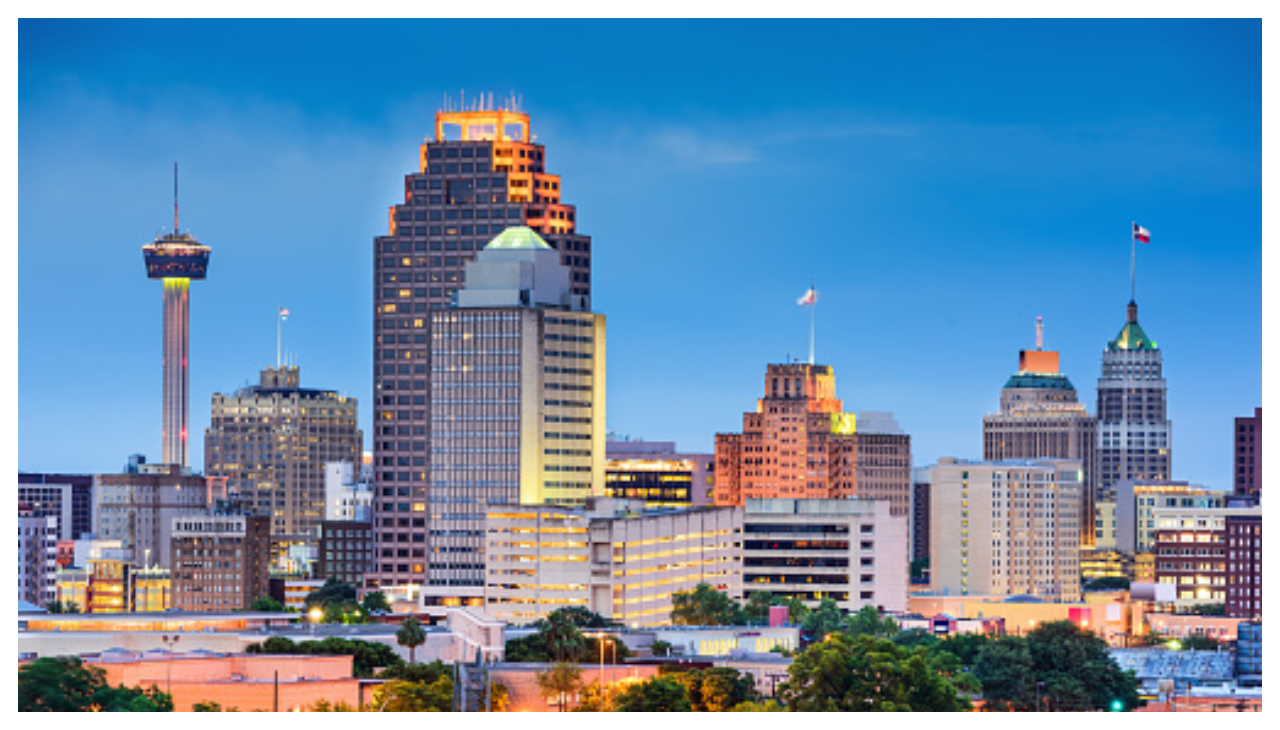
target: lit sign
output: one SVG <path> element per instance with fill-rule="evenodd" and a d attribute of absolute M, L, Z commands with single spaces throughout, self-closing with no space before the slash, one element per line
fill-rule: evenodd
<path fill-rule="evenodd" d="M 831 413 L 831 433 L 841 435 L 852 434 L 856 432 L 856 415 L 852 413 Z"/>

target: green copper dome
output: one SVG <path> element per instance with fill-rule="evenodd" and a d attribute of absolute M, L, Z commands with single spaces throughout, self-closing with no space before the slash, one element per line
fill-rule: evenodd
<path fill-rule="evenodd" d="M 1137 304 L 1131 301 L 1128 307 L 1128 318 L 1126 323 L 1115 340 L 1108 343 L 1108 351 L 1128 350 L 1153 351 L 1158 349 L 1157 344 L 1148 337 L 1137 321 Z"/>
<path fill-rule="evenodd" d="M 1065 375 L 1045 373 L 1019 372 L 1010 377 L 1003 388 L 1009 389 L 1014 388 L 1031 388 L 1074 391 L 1074 387 Z"/>
<path fill-rule="evenodd" d="M 531 228 L 524 226 L 513 226 L 507 228 L 497 236 L 487 245 L 485 249 L 551 249 L 552 247 L 548 244 Z"/>

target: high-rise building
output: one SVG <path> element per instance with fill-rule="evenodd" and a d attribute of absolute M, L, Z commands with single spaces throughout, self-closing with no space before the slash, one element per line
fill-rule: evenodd
<path fill-rule="evenodd" d="M 1110 523 L 1099 522 L 1098 547 L 1132 554 L 1153 552 L 1157 522 L 1156 510 L 1164 510 L 1167 514 L 1179 510 L 1219 509 L 1225 506 L 1228 493 L 1182 482 L 1163 480 L 1126 480 L 1113 485 L 1116 494 L 1114 502 L 1101 504 L 1100 515 L 1113 517 Z"/>
<path fill-rule="evenodd" d="M 172 571 L 172 607 L 184 611 L 209 612 L 225 612 L 249 609 L 256 599 L 268 596 L 268 565 L 270 557 L 270 519 L 265 515 L 248 515 L 220 510 L 213 510 L 205 514 L 174 519 L 172 535 L 173 566 Z"/>
<path fill-rule="evenodd" d="M 1176 607 L 1183 610 L 1199 604 L 1229 604 L 1234 600 L 1237 606 L 1246 606 L 1253 601 L 1252 587 L 1261 588 L 1261 573 L 1251 571 L 1255 563 L 1260 569 L 1260 533 L 1255 535 L 1242 527 L 1250 523 L 1260 527 L 1261 510 L 1258 506 L 1241 507 L 1156 509 L 1152 512 L 1156 525 L 1152 535 L 1152 550 L 1155 556 L 1155 582 L 1174 585 Z M 1241 610 L 1236 617 L 1253 618 Z M 1260 607 L 1261 595 L 1259 590 L 1256 601 Z M 1237 529 L 1228 532 L 1233 523 Z"/>
<path fill-rule="evenodd" d="M 560 177 L 545 171 L 545 147 L 533 140 L 528 114 L 509 108 L 497 109 L 490 98 L 467 111 L 443 111 L 436 115 L 434 135 L 421 145 L 418 170 L 405 176 L 403 201 L 390 209 L 388 234 L 374 240 L 374 423 L 373 443 L 376 526 L 380 545 L 378 573 L 371 579 L 375 585 L 398 585 L 422 582 L 425 542 L 412 542 L 413 533 L 425 540 L 425 506 L 415 513 L 413 507 L 427 502 L 427 461 L 433 419 L 429 405 L 432 394 L 429 375 L 442 372 L 432 360 L 433 344 L 441 345 L 432 329 L 435 313 L 443 312 L 466 282 L 466 265 L 499 233 L 514 225 L 532 228 L 568 268 L 569 290 L 590 309 L 592 241 L 577 233 L 575 207 L 562 202 Z M 591 370 L 591 365 L 578 362 L 570 368 Z M 478 533 L 476 524 L 466 530 Z"/>
<path fill-rule="evenodd" d="M 742 560 L 743 512 L 738 508 L 645 509 L 642 501 L 594 497 L 581 506 L 529 505 L 493 506 L 487 516 L 486 582 L 484 586 L 485 610 L 496 618 L 513 623 L 528 624 L 562 607 L 580 606 L 627 626 L 669 626 L 674 593 L 692 591 L 703 582 L 739 601 L 742 597 Z"/>
<path fill-rule="evenodd" d="M 93 531 L 93 476 L 86 474 L 52 474 L 20 472 L 18 476 L 18 502 L 31 508 L 33 516 L 53 516 L 59 519 L 59 540 L 78 540 Z"/>
<path fill-rule="evenodd" d="M 1171 478 L 1172 446 L 1172 425 L 1167 412 L 1167 385 L 1162 372 L 1162 352 L 1138 323 L 1137 304 L 1132 300 L 1127 307 L 1127 320 L 1116 339 L 1110 342 L 1102 357 L 1102 371 L 1097 388 L 1098 435 L 1097 439 L 1098 501 L 1113 500 L 1115 496 L 1114 484 L 1126 480 L 1167 480 Z"/>
<path fill-rule="evenodd" d="M 287 553 L 291 546 L 318 546 L 320 522 L 326 515 L 325 464 L 335 462 L 359 463 L 363 449 L 363 433 L 358 427 L 358 401 L 333 391 L 300 387 L 300 370 L 295 365 L 263 369 L 259 385 L 243 388 L 232 394 L 213 394 L 210 425 L 205 433 L 205 472 L 212 477 L 225 477 L 229 494 L 235 495 L 244 508 L 258 514 L 270 516 L 273 551 L 277 556 Z"/>
<path fill-rule="evenodd" d="M 560 263 L 558 254 L 528 227 L 514 227 L 502 232 L 466 267 L 466 286 L 456 294 L 457 306 L 430 313 L 432 338 L 429 404 L 431 439 L 426 471 L 426 495 L 409 503 L 408 520 L 425 517 L 425 530 L 379 523 L 379 564 L 384 577 L 394 565 L 393 584 L 420 583 L 446 600 L 465 595 L 477 600 L 484 583 L 484 516 L 488 506 L 524 504 L 581 505 L 591 496 L 603 496 L 605 452 L 605 317 L 585 310 L 585 297 L 572 293 L 568 269 Z M 375 519 L 392 519 L 379 500 L 390 487 L 380 484 Z M 425 532 L 423 544 L 412 541 Z"/>
<path fill-rule="evenodd" d="M 743 414 L 742 434 L 717 434 L 714 499 L 716 505 L 741 505 L 748 499 L 790 499 L 862 497 L 889 501 L 893 516 L 907 517 L 910 510 L 911 471 L 909 437 L 888 427 L 865 433 L 858 429 L 856 414 L 842 412 L 842 402 L 835 397 L 834 373 L 829 365 L 795 364 L 769 364 L 765 380 L 765 397 L 758 400 L 757 410 Z M 881 416 L 871 420 L 886 424 L 895 423 Z"/>
<path fill-rule="evenodd" d="M 932 592 L 954 595 L 1030 595 L 1053 601 L 1070 602 L 1080 600 L 1080 501 L 1082 485 L 1080 462 L 1068 460 L 1014 460 L 998 462 L 977 462 L 947 458 L 928 468 L 931 491 L 931 540 L 930 571 Z"/>
<path fill-rule="evenodd" d="M 58 519 L 52 516 L 38 516 L 20 510 L 18 520 L 18 599 L 44 608 L 56 598 Z"/>
<path fill-rule="evenodd" d="M 1234 491 L 1236 495 L 1252 497 L 1260 502 L 1262 487 L 1262 407 L 1256 407 L 1253 416 L 1238 417 L 1235 420 L 1234 464 Z"/>
<path fill-rule="evenodd" d="M 332 462 L 325 465 L 325 519 L 332 521 L 355 521 L 372 522 L 372 504 L 371 471 L 362 466 L 357 477 L 355 466 L 349 462 Z"/>
<path fill-rule="evenodd" d="M 188 234 L 179 232 L 177 193 L 177 167 L 175 163 L 174 230 L 143 246 L 148 278 L 163 281 L 163 355 L 162 359 L 163 389 L 162 449 L 163 463 L 186 467 L 189 459 L 188 429 L 190 408 L 189 393 L 189 346 L 190 340 L 189 289 L 191 280 L 205 280 L 211 249 Z"/>
<path fill-rule="evenodd" d="M 200 514 L 220 496 L 212 491 L 215 481 L 189 474 L 189 469 L 173 464 L 148 464 L 139 456 L 134 455 L 123 473 L 96 475 L 94 489 L 94 534 L 102 540 L 120 540 L 124 561 L 142 567 L 156 566 L 170 567 L 171 530 L 174 517 Z"/>
<path fill-rule="evenodd" d="M 930 543 L 929 529 L 930 513 L 930 492 L 929 473 L 926 467 L 912 468 L 911 534 L 911 561 L 929 559 Z"/>
<path fill-rule="evenodd" d="M 1076 390 L 1068 378 L 1059 371 L 1059 352 L 1043 350 L 1041 323 L 1038 318 L 1036 350 L 1020 350 L 1018 372 L 1011 376 L 1001 392 L 999 412 L 983 417 L 983 459 L 987 461 L 1051 459 L 1067 459 L 1081 461 L 1084 479 L 1081 509 L 1082 542 L 1086 548 L 1094 544 L 1095 500 L 1096 481 L 1094 464 L 1097 440 L 1097 422 L 1078 401 Z"/>
<path fill-rule="evenodd" d="M 891 503 L 881 500 L 853 499 L 747 499 L 743 509 L 743 592 L 745 600 L 758 591 L 798 599 L 815 608 L 823 598 L 834 599 L 842 610 L 854 612 L 868 605 L 883 611 L 906 612 L 908 601 L 908 519 L 891 515 Z"/>
<path fill-rule="evenodd" d="M 640 499 L 650 508 L 704 506 L 710 504 L 714 470 L 714 454 L 679 453 L 674 442 L 620 441 L 611 440 L 606 442 L 606 457 L 605 486 L 606 496 L 622 499 Z"/>

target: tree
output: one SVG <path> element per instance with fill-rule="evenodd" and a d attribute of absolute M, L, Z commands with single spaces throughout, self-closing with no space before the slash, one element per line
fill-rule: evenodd
<path fill-rule="evenodd" d="M 308 594 L 305 600 L 307 610 L 317 607 L 324 609 L 331 605 L 357 604 L 357 588 L 336 577 L 330 577 L 321 588 Z"/>
<path fill-rule="evenodd" d="M 75 712 L 94 711 L 117 712 L 173 712 L 172 698 L 154 686 L 144 689 L 137 687 L 109 686 L 105 680 L 106 673 L 101 668 L 84 664 L 78 657 L 44 657 L 19 667 L 19 712 Z"/>
<path fill-rule="evenodd" d="M 705 583 L 700 583 L 691 591 L 676 592 L 672 598 L 671 622 L 676 625 L 699 626 L 729 626 L 743 623 L 742 610 L 739 604 L 725 593 L 715 589 Z"/>
<path fill-rule="evenodd" d="M 71 600 L 64 601 L 56 600 L 46 605 L 46 610 L 52 614 L 64 614 L 80 613 L 81 609 L 77 603 Z"/>
<path fill-rule="evenodd" d="M 769 607 L 778 606 L 784 606 L 788 608 L 788 622 L 795 624 L 801 623 L 809 612 L 808 607 L 799 599 L 793 596 L 780 596 L 768 591 L 758 591 L 750 594 L 746 602 L 742 606 L 741 616 L 745 623 L 762 625 L 767 624 Z"/>
<path fill-rule="evenodd" d="M 729 711 L 734 712 L 782 712 L 786 710 L 776 700 L 771 699 L 761 702 L 754 702 L 750 701 L 738 704 Z"/>
<path fill-rule="evenodd" d="M 883 638 L 891 638 L 899 632 L 898 624 L 889 616 L 881 617 L 880 613 L 874 606 L 866 605 L 857 612 L 849 616 L 847 620 L 846 631 L 853 636 L 864 635 Z"/>
<path fill-rule="evenodd" d="M 1084 586 L 1084 591 L 1121 591 L 1128 590 L 1130 586 L 1130 579 L 1120 576 L 1105 576 L 1107 577 L 1098 578 L 1088 582 Z"/>
<path fill-rule="evenodd" d="M 395 634 L 397 644 L 409 648 L 410 654 L 409 664 L 413 664 L 415 660 L 415 649 L 426 642 L 426 633 L 418 620 L 414 616 L 407 617 Z"/>
<path fill-rule="evenodd" d="M 692 670 L 675 673 L 668 676 L 685 687 L 693 712 L 722 712 L 727 711 L 739 704 L 757 699 L 753 677 L 731 668 L 718 667 L 699 670 Z"/>
<path fill-rule="evenodd" d="M 566 702 L 566 697 L 575 692 L 582 686 L 581 677 L 581 668 L 576 664 L 564 662 L 557 662 L 544 671 L 538 672 L 535 677 L 537 685 L 542 696 L 548 699 L 555 697 L 558 710 L 563 712 Z"/>
<path fill-rule="evenodd" d="M 453 678 L 447 674 L 432 683 L 395 680 L 384 683 L 374 690 L 371 704 L 376 710 L 384 712 L 451 712 L 453 705 Z"/>
<path fill-rule="evenodd" d="M 671 657 L 674 648 L 672 644 L 663 640 L 659 639 L 652 642 L 650 649 L 652 656 L 657 657 Z"/>
<path fill-rule="evenodd" d="M 789 669 L 789 679 L 778 688 L 788 711 L 807 712 L 892 711 L 968 711 L 972 706 L 947 679 L 929 665 L 924 648 L 908 652 L 887 639 L 866 635 L 850 636 L 834 632 L 825 640 L 812 645 L 798 656 Z"/>
<path fill-rule="evenodd" d="M 370 591 L 364 595 L 361 601 L 361 609 L 366 616 L 375 615 L 380 612 L 383 613 L 391 613 L 391 607 L 384 592 L 380 591 Z"/>
<path fill-rule="evenodd" d="M 270 596 L 263 596 L 254 600 L 249 610 L 256 612 L 286 612 L 286 606 Z"/>
<path fill-rule="evenodd" d="M 536 623 L 539 632 L 552 661 L 559 663 L 570 662 L 577 658 L 585 642 L 582 634 L 571 615 L 562 610 L 556 610 L 543 619 Z"/>
<path fill-rule="evenodd" d="M 1191 634 L 1180 640 L 1180 649 L 1187 650 L 1216 651 L 1222 648 L 1222 642 L 1213 637 L 1202 634 Z"/>
<path fill-rule="evenodd" d="M 239 712 L 238 708 L 234 707 L 229 707 L 225 708 L 215 701 L 204 701 L 193 704 L 192 709 L 195 712 Z M 319 700 L 316 705 L 326 701 L 324 700 Z M 340 702 L 339 705 L 350 706 Z M 313 710 L 314 711 L 329 711 L 327 710 Z M 353 710 L 341 710 L 344 711 L 355 711 Z"/>
<path fill-rule="evenodd" d="M 899 646 L 908 649 L 914 648 L 918 646 L 926 648 L 932 648 L 939 644 L 941 640 L 931 633 L 923 629 L 910 629 L 901 631 L 890 637 L 893 642 Z"/>
<path fill-rule="evenodd" d="M 616 627 L 617 623 L 606 618 L 600 614 L 592 611 L 583 606 L 569 606 L 557 609 L 552 614 L 561 616 L 580 629 L 603 629 Z"/>
<path fill-rule="evenodd" d="M 692 706 L 685 688 L 681 683 L 670 677 L 658 676 L 628 686 L 614 698 L 615 711 L 624 712 L 692 712 Z"/>
<path fill-rule="evenodd" d="M 801 623 L 801 632 L 805 639 L 810 642 L 823 640 L 830 633 L 841 630 L 845 625 L 845 617 L 843 612 L 832 598 L 821 598 L 818 606 L 807 614 Z"/>
<path fill-rule="evenodd" d="M 358 712 L 359 710 L 345 701 L 340 700 L 336 703 L 332 703 L 322 697 L 306 709 L 311 712 Z"/>
<path fill-rule="evenodd" d="M 1037 688 L 1043 708 L 1058 711 L 1109 710 L 1117 700 L 1126 711 L 1137 706 L 1138 679 L 1131 673 L 1120 670 L 1102 639 L 1067 620 L 1044 623 L 1024 637 L 1004 637 L 992 639 L 979 653 L 972 672 L 982 686 L 983 695 L 994 709 L 1036 710 Z"/>
<path fill-rule="evenodd" d="M 582 687 L 579 696 L 579 701 L 571 711 L 576 712 L 610 712 L 614 711 L 613 697 L 610 691 L 596 682 Z"/>
<path fill-rule="evenodd" d="M 934 648 L 940 651 L 945 651 L 957 657 L 962 666 L 969 667 L 973 666 L 982 648 L 994 640 L 990 635 L 979 633 L 958 633 L 945 636 Z"/>
<path fill-rule="evenodd" d="M 361 678 L 370 678 L 380 668 L 393 667 L 403 662 L 392 648 L 386 644 L 356 639 L 348 639 L 340 637 L 328 637 L 320 641 L 304 641 L 296 643 L 285 637 L 273 636 L 260 643 L 251 644 L 245 648 L 246 653 L 280 654 L 351 655 L 353 659 L 353 676 Z"/>

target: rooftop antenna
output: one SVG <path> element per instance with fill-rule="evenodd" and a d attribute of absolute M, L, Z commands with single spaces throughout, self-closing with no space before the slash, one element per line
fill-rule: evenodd
<path fill-rule="evenodd" d="M 1042 350 L 1043 346 L 1043 326 L 1042 317 L 1037 316 L 1036 321 L 1036 350 Z"/>
<path fill-rule="evenodd" d="M 178 192 L 178 164 L 175 160 L 174 169 L 174 233 L 177 234 L 179 229 L 179 215 Z"/>

